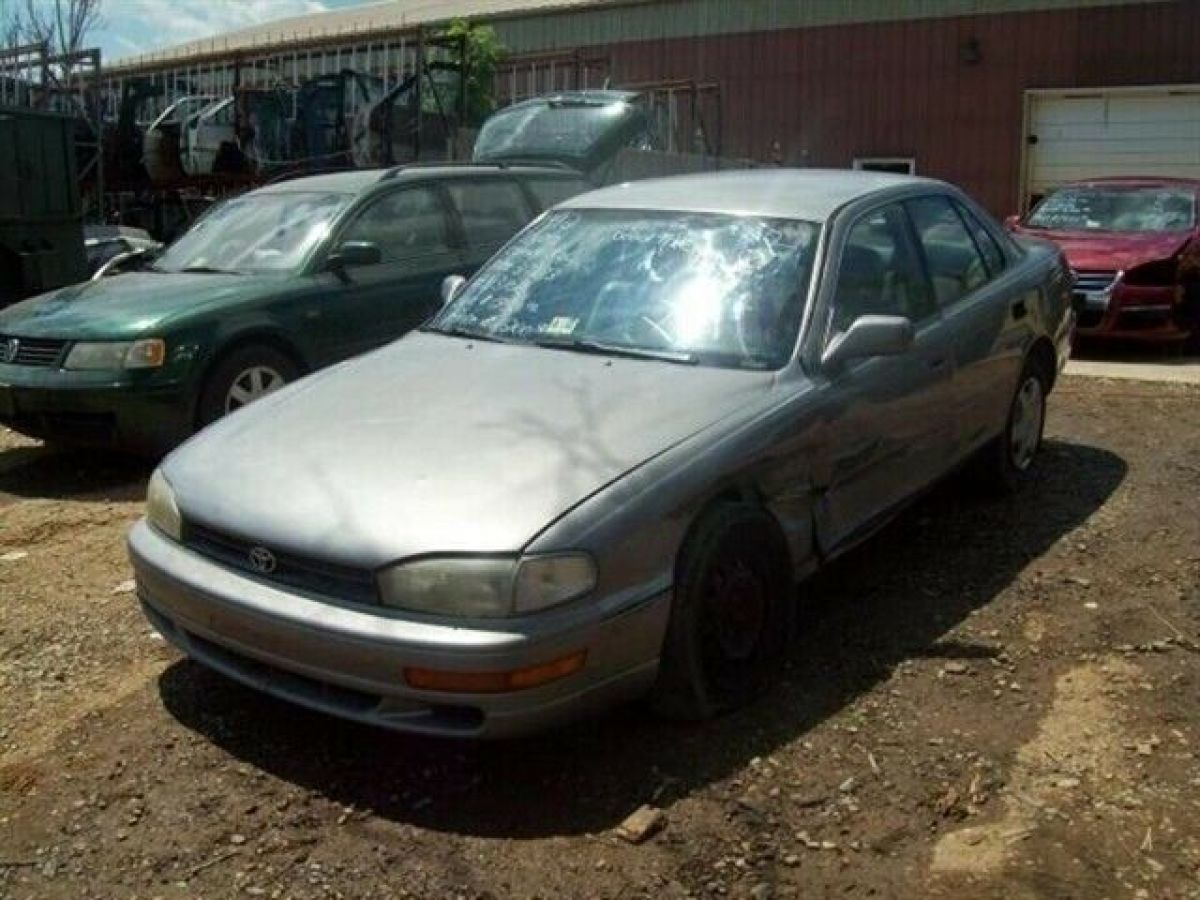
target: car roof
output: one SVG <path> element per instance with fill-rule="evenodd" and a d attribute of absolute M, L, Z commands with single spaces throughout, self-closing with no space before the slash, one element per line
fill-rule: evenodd
<path fill-rule="evenodd" d="M 494 175 L 504 172 L 566 178 L 582 178 L 582 174 L 568 168 L 553 166 L 488 164 L 422 163 L 383 168 L 356 170 L 295 177 L 259 188 L 253 193 L 262 194 L 323 192 L 357 195 L 384 181 L 422 180 L 431 178 L 448 179 L 486 175 Z"/>
<path fill-rule="evenodd" d="M 945 186 L 936 180 L 887 173 L 828 169 L 755 169 L 678 176 L 625 183 L 579 195 L 562 203 L 559 208 L 627 209 L 755 215 L 824 222 L 838 209 L 857 199 L 884 191 L 910 186 Z"/>

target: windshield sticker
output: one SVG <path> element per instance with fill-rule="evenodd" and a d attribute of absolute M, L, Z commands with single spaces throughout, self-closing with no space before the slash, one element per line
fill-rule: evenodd
<path fill-rule="evenodd" d="M 578 318 L 566 316 L 555 316 L 545 329 L 545 333 L 556 335 L 569 335 L 574 332 L 578 324 Z"/>

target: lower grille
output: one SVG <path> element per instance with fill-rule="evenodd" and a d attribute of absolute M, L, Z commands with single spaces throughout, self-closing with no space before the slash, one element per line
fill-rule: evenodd
<path fill-rule="evenodd" d="M 1096 270 L 1094 271 L 1080 271 L 1074 272 L 1074 281 L 1073 290 L 1078 293 L 1096 293 L 1106 291 L 1116 282 L 1117 272 L 1105 270 Z"/>
<path fill-rule="evenodd" d="M 191 650 L 201 661 L 219 669 L 223 668 L 252 682 L 267 685 L 282 693 L 293 696 L 299 701 L 321 706 L 333 706 L 345 712 L 366 714 L 380 705 L 381 700 L 379 696 L 317 680 L 264 663 L 230 651 L 191 632 L 185 632 Z"/>
<path fill-rule="evenodd" d="M 68 342 L 64 340 L 19 337 L 0 334 L 0 362 L 18 365 L 37 367 L 53 367 L 61 364 L 64 351 Z"/>
<path fill-rule="evenodd" d="M 262 548 L 259 544 L 189 521 L 184 528 L 184 543 L 192 550 L 219 563 L 246 573 L 270 583 L 337 600 L 377 606 L 378 596 L 374 574 L 369 571 L 285 553 L 273 551 L 274 569 L 268 572 L 256 567 L 251 561 L 252 551 Z"/>

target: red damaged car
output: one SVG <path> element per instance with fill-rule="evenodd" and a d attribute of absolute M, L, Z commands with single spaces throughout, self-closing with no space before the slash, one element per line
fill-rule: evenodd
<path fill-rule="evenodd" d="M 1011 220 L 1012 231 L 1051 240 L 1062 249 L 1075 275 L 1074 295 L 1078 336 L 1085 337 L 1163 341 L 1200 340 L 1200 227 L 1197 220 L 1200 180 L 1131 177 L 1098 179 L 1067 184 L 1045 197 L 1024 220 Z"/>

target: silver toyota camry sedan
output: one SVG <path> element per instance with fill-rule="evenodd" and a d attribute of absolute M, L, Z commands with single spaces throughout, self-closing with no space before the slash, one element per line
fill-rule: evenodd
<path fill-rule="evenodd" d="M 1069 276 L 1057 251 L 1047 244 L 1014 240 L 961 191 L 938 181 L 872 173 L 774 170 L 680 177 L 617 186 L 574 198 L 536 220 L 468 282 L 448 278 L 445 307 L 427 326 L 394 344 L 305 379 L 217 423 L 171 454 L 152 477 L 145 518 L 129 537 L 139 596 L 150 622 L 187 655 L 240 681 L 292 701 L 352 719 L 417 732 L 490 738 L 530 731 L 624 699 L 646 696 L 665 714 L 699 719 L 742 704 L 769 687 L 787 650 L 799 580 L 865 538 L 937 480 L 971 460 L 1001 489 L 1018 488 L 1041 443 L 1046 399 L 1067 356 L 1073 323 Z"/>

